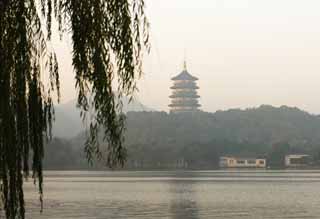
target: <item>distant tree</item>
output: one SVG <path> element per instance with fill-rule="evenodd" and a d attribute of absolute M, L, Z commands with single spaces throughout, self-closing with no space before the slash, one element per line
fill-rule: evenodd
<path fill-rule="evenodd" d="M 285 168 L 285 157 L 287 153 L 288 153 L 290 149 L 290 145 L 288 143 L 284 142 L 280 142 L 272 145 L 272 147 L 271 151 L 268 156 L 268 166 L 273 169 L 281 169 Z"/>
<path fill-rule="evenodd" d="M 213 169 L 217 169 L 218 167 L 220 153 L 218 150 L 218 145 L 213 141 L 209 143 L 194 143 L 190 144 L 183 148 L 181 152 L 187 163 L 189 168 Z"/>
<path fill-rule="evenodd" d="M 6 219 L 24 218 L 25 210 L 23 188 L 23 178 L 29 178 L 29 157 L 32 153 L 32 177 L 38 182 L 41 202 L 42 203 L 43 184 L 42 163 L 44 152 L 44 140 L 50 138 L 51 126 L 54 117 L 52 93 L 56 93 L 59 100 L 59 71 L 56 55 L 47 43 L 51 39 L 52 31 L 52 18 L 56 19 L 61 37 L 66 30 L 71 34 L 73 45 L 73 64 L 78 94 L 78 106 L 81 110 L 81 117 L 90 119 L 90 131 L 85 147 L 85 152 L 90 162 L 96 154 L 99 159 L 103 153 L 108 153 L 107 166 L 113 166 L 124 163 L 125 151 L 123 144 L 124 117 L 120 113 L 122 104 L 114 101 L 124 95 L 130 95 L 136 88 L 136 80 L 141 74 L 142 48 L 148 45 L 148 24 L 144 11 L 144 0 L 0 0 L 0 173 L 1 193 Z M 103 131 L 103 138 L 107 143 L 106 148 L 102 149 L 99 144 L 98 137 L 100 127 Z M 92 112 L 91 116 L 86 114 Z"/>
<path fill-rule="evenodd" d="M 44 169 L 62 170 L 67 169 L 76 169 L 80 159 L 80 151 L 75 151 L 72 146 L 70 142 L 70 141 L 57 138 L 54 138 L 46 145 L 44 153 Z"/>

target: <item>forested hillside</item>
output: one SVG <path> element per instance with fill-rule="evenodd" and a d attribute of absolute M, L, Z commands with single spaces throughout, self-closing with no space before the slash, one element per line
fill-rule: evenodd
<path fill-rule="evenodd" d="M 128 129 L 127 136 L 128 141 L 137 143 L 148 144 L 155 144 L 178 145 L 191 142 L 207 143 L 213 140 L 226 140 L 240 143 L 267 144 L 269 145 L 275 142 L 286 141 L 292 145 L 299 147 L 315 145 L 320 141 L 320 120 L 319 116 L 309 114 L 296 108 L 283 107 L 277 108 L 270 106 L 264 105 L 258 108 L 243 110 L 236 109 L 225 111 L 219 111 L 215 113 L 205 113 L 203 112 L 191 115 L 185 114 L 169 114 L 162 112 L 129 112 L 127 118 L 127 125 Z"/>
<path fill-rule="evenodd" d="M 284 106 L 279 108 L 263 105 L 262 107 L 243 110 L 236 109 L 225 111 L 220 111 L 213 113 L 200 112 L 195 114 L 169 114 L 165 112 L 131 112 L 127 113 L 126 145 L 128 149 L 128 160 L 127 167 L 146 168 L 169 168 L 187 165 L 192 168 L 212 168 L 217 167 L 218 157 L 222 155 L 266 156 L 272 151 L 272 145 L 281 143 L 289 145 L 288 153 L 309 153 L 316 156 L 320 150 L 320 117 L 297 109 Z M 69 146 L 79 155 L 81 152 L 83 133 L 69 141 Z M 53 158 L 54 150 L 51 154 L 51 160 Z M 78 160 L 75 165 L 80 165 Z M 56 147 L 51 144 L 50 147 Z"/>

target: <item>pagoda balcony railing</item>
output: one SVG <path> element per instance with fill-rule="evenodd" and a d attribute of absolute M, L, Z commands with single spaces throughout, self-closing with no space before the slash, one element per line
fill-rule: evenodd
<path fill-rule="evenodd" d="M 188 99 L 186 98 L 182 99 L 172 99 L 172 102 L 170 103 L 175 104 L 187 104 L 191 105 L 194 104 L 198 104 L 198 100 L 197 99 L 189 98 Z"/>
<path fill-rule="evenodd" d="M 179 88 L 175 89 L 172 89 L 172 95 L 183 93 L 193 94 L 197 95 L 197 89 L 185 88 Z"/>
<path fill-rule="evenodd" d="M 175 85 L 180 86 L 196 86 L 196 83 L 192 81 L 180 81 L 179 82 L 175 82 L 173 83 L 174 87 Z"/>
<path fill-rule="evenodd" d="M 175 89 L 177 90 L 173 90 L 172 95 L 197 95 L 197 91 L 195 90 L 189 90 L 179 89 Z"/>
<path fill-rule="evenodd" d="M 200 96 L 196 94 L 185 94 L 181 93 L 179 94 L 175 94 L 168 96 L 171 98 L 199 98 Z"/>
<path fill-rule="evenodd" d="M 194 84 L 187 84 L 189 85 L 183 84 L 177 84 L 169 88 L 174 89 L 181 89 L 190 90 L 199 89 L 199 87 Z"/>

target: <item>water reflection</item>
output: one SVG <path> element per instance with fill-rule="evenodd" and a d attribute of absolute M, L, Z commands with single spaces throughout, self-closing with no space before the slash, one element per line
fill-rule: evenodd
<path fill-rule="evenodd" d="M 170 210 L 169 208 L 170 214 L 170 218 L 175 219 L 198 219 L 199 217 L 199 211 L 197 206 L 196 197 L 196 189 L 195 187 L 196 181 L 178 181 L 174 180 L 167 183 L 169 183 L 169 194 L 171 195 Z M 177 172 L 175 176 L 175 177 L 179 178 L 181 177 L 185 177 L 186 172 Z M 187 177 L 197 177 L 194 174 L 190 175 L 190 171 Z"/>

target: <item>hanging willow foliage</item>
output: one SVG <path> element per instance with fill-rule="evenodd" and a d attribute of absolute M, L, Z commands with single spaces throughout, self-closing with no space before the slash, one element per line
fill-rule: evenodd
<path fill-rule="evenodd" d="M 51 138 L 51 125 L 54 118 L 52 95 L 54 92 L 60 99 L 59 86 L 59 75 L 57 59 L 53 50 L 49 48 L 52 30 L 52 19 L 56 19 L 58 24 L 58 30 L 62 36 L 66 30 L 71 34 L 73 45 L 73 64 L 78 94 L 78 106 L 81 110 L 81 115 L 84 120 L 89 120 L 90 124 L 89 134 L 85 146 L 85 151 L 90 162 L 96 157 L 100 159 L 107 153 L 106 165 L 110 167 L 123 164 L 125 160 L 125 150 L 123 144 L 124 117 L 121 113 L 121 96 L 131 94 L 136 88 L 136 81 L 141 75 L 142 48 L 149 48 L 148 41 L 148 23 L 144 13 L 144 0 L 9 0 L 0 0 L 0 185 L 0 193 L 3 207 L 7 219 L 25 218 L 25 211 L 23 187 L 23 181 L 29 177 L 30 168 L 35 183 L 39 186 L 40 200 L 42 204 L 43 184 L 42 163 L 44 152 L 44 141 Z M 106 146 L 101 148 L 99 137 L 101 133 Z M 28 168 L 31 162 L 33 167 Z M 48 75 L 48 80 L 43 79 Z"/>

